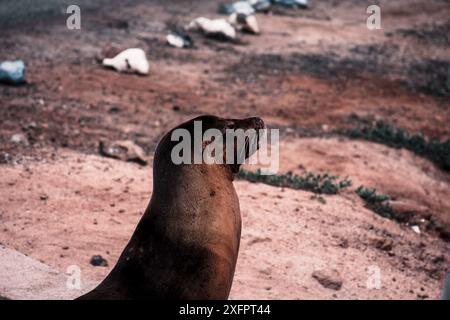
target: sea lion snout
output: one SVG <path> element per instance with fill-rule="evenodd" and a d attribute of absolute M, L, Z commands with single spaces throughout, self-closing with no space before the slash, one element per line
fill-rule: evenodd
<path fill-rule="evenodd" d="M 253 125 L 254 129 L 259 130 L 265 129 L 265 124 L 263 120 L 261 118 L 257 117 L 248 118 L 248 119 Z"/>
<path fill-rule="evenodd" d="M 255 123 L 255 125 L 257 128 L 258 129 L 265 129 L 266 127 L 264 122 L 261 118 L 257 117 L 253 117 L 255 118 L 252 118 Z"/>
<path fill-rule="evenodd" d="M 246 143 L 245 147 L 246 151 L 246 158 L 250 157 L 255 151 L 259 149 L 262 130 L 265 130 L 266 128 L 264 121 L 258 117 L 252 117 L 244 119 L 240 120 L 237 120 L 238 124 L 238 129 L 249 130 L 255 130 L 255 135 L 247 137 L 245 143 Z M 252 142 L 254 145 L 253 152 L 251 146 Z"/>
<path fill-rule="evenodd" d="M 224 129 L 228 132 L 224 134 L 227 147 L 230 143 L 234 148 L 234 155 L 231 162 L 229 157 L 227 157 L 227 163 L 233 173 L 237 173 L 239 170 L 241 165 L 257 151 L 260 147 L 260 141 L 266 127 L 264 121 L 258 117 L 249 117 L 251 118 L 237 119 L 224 119 L 226 124 Z"/>

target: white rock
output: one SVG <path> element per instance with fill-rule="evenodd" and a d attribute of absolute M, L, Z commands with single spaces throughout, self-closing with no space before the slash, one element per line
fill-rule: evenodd
<path fill-rule="evenodd" d="M 260 32 L 260 30 L 255 16 L 253 15 L 249 16 L 248 16 L 246 20 L 247 22 L 248 27 L 250 31 L 256 34 L 259 34 Z"/>
<path fill-rule="evenodd" d="M 183 48 L 184 46 L 184 40 L 179 36 L 172 34 L 168 34 L 166 38 L 167 42 L 172 46 L 179 48 Z"/>
<path fill-rule="evenodd" d="M 28 145 L 29 143 L 27 138 L 24 134 L 18 133 L 19 134 L 14 134 L 11 138 L 11 142 L 15 143 L 20 144 Z"/>
<path fill-rule="evenodd" d="M 228 21 L 231 25 L 233 25 L 236 29 L 249 32 L 255 34 L 259 34 L 260 30 L 255 16 L 253 15 L 246 15 L 235 13 L 234 13 L 229 16 Z"/>
<path fill-rule="evenodd" d="M 181 48 L 189 48 L 193 47 L 194 43 L 191 37 L 187 33 L 183 32 L 175 31 L 177 32 L 171 32 L 171 33 L 167 35 L 166 39 L 168 44 L 174 47 Z"/>
<path fill-rule="evenodd" d="M 304 7 L 308 7 L 309 6 L 308 1 L 309 0 L 296 0 L 295 2 L 299 5 Z"/>
<path fill-rule="evenodd" d="M 415 225 L 410 227 L 412 228 L 411 229 L 416 233 L 420 235 L 421 233 L 419 226 Z"/>
<path fill-rule="evenodd" d="M 235 11 L 235 13 L 241 13 L 246 15 L 250 15 L 254 13 L 255 11 L 252 6 L 248 1 L 238 1 L 233 4 L 233 8 Z"/>
<path fill-rule="evenodd" d="M 224 19 L 210 19 L 203 17 L 199 17 L 191 22 L 188 26 L 188 29 L 200 30 L 208 35 L 220 34 L 230 39 L 236 39 L 236 33 L 235 29 L 229 22 Z"/>
<path fill-rule="evenodd" d="M 105 58 L 102 63 L 105 67 L 111 67 L 120 72 L 129 71 L 144 75 L 148 74 L 150 67 L 145 53 L 143 49 L 137 48 L 131 48 L 123 51 L 117 55 L 113 58 Z"/>

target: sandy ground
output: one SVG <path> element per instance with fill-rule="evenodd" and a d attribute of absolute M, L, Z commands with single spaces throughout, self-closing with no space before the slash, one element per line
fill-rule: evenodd
<path fill-rule="evenodd" d="M 365 27 L 366 5 L 359 1 L 313 1 L 310 10 L 278 10 L 270 14 L 257 14 L 262 31 L 260 36 L 240 35 L 241 44 L 221 43 L 195 34 L 196 49 L 179 50 L 166 46 L 164 39 L 172 24 L 184 25 L 199 15 L 215 17 L 218 1 L 177 1 L 123 2 L 119 10 L 82 10 L 82 31 L 66 30 L 64 15 L 49 16 L 2 28 L 0 35 L 0 60 L 21 58 L 28 64 L 27 84 L 16 87 L 0 84 L 0 243 L 46 263 L 63 274 L 69 265 L 79 264 L 87 281 L 100 281 L 114 264 L 146 206 L 151 194 L 151 167 L 102 158 L 98 154 L 99 140 L 132 140 L 152 156 L 156 143 L 165 132 L 182 121 L 207 113 L 227 117 L 261 116 L 270 127 L 281 129 L 280 172 L 327 172 L 352 179 L 354 187 L 333 196 L 314 197 L 312 193 L 238 181 L 234 184 L 240 197 L 244 225 L 241 250 L 231 298 L 354 299 L 437 299 L 448 263 L 448 244 L 438 232 L 426 229 L 431 217 L 448 226 L 450 222 L 450 175 L 430 162 L 407 151 L 330 134 L 333 130 L 352 127 L 368 119 L 382 119 L 410 131 L 441 139 L 449 138 L 450 90 L 447 86 L 450 46 L 450 7 L 447 0 L 382 2 L 382 30 L 370 31 Z M 151 63 L 151 72 L 148 77 L 120 74 L 100 67 L 95 59 L 106 47 L 125 48 L 134 46 L 145 48 Z M 392 196 L 396 208 L 413 216 L 406 224 L 385 219 L 368 210 L 352 190 L 361 184 L 375 188 Z M 340 290 L 325 288 L 312 275 L 320 269 L 343 282 Z M 367 289 L 367 282 L 374 267 L 381 271 L 381 289 Z M 93 267 L 88 262 L 95 253 L 108 259 L 109 267 Z M 418 224 L 423 232 L 419 235 L 411 230 L 410 224 Z M 20 133 L 24 138 L 19 144 L 10 139 Z"/>
<path fill-rule="evenodd" d="M 443 241 L 427 234 L 418 235 L 410 228 L 380 217 L 365 208 L 359 199 L 349 196 L 324 196 L 325 202 L 315 200 L 312 193 L 237 181 L 235 185 L 240 199 L 243 222 L 242 242 L 231 299 L 399 299 L 438 298 L 442 274 L 445 270 L 446 245 Z M 87 156 L 63 150 L 50 161 L 3 167 L 1 186 L 5 193 L 0 207 L 9 209 L 2 214 L 3 229 L 0 238 L 1 243 L 40 260 L 63 272 L 71 265 L 80 265 L 83 281 L 101 281 L 115 263 L 133 231 L 147 204 L 151 192 L 152 178 L 150 168 L 94 156 Z M 311 276 L 317 270 L 337 270 L 342 283 L 340 291 L 325 288 Z M 367 284 L 372 274 L 369 268 L 379 268 L 381 278 L 380 289 L 368 289 Z M 108 260 L 109 267 L 94 267 L 89 263 L 91 256 L 99 254 Z M 380 243 L 389 245 L 380 247 Z M 23 190 L 19 195 L 17 189 Z"/>
<path fill-rule="evenodd" d="M 399 209 L 409 210 L 416 213 L 421 217 L 434 216 L 447 226 L 450 226 L 450 200 L 447 196 L 450 192 L 450 174 L 438 168 L 430 162 L 404 149 L 394 149 L 378 144 L 333 137 L 334 138 L 318 138 L 290 139 L 280 145 L 280 171 L 285 172 L 290 171 L 300 175 L 306 171 L 321 172 L 327 172 L 331 174 L 350 179 L 354 187 L 362 186 L 375 187 L 381 193 L 390 195 L 393 204 Z"/>

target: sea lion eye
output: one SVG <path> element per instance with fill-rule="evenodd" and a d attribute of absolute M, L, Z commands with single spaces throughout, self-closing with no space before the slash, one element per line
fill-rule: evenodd
<path fill-rule="evenodd" d="M 228 129 L 235 129 L 236 125 L 235 121 L 230 120 L 226 122 L 225 128 Z"/>

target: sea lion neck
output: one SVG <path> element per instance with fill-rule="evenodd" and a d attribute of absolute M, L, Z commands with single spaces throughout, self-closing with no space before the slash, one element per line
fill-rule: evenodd
<path fill-rule="evenodd" d="M 192 184 L 202 184 L 205 186 L 218 183 L 232 185 L 234 179 L 234 175 L 230 167 L 225 164 L 213 164 L 215 165 L 208 164 L 176 165 L 172 164 L 172 165 L 159 168 L 156 165 L 153 169 L 153 192 L 161 191 L 174 183 L 184 184 L 192 186 Z M 186 177 L 190 177 L 187 180 Z M 168 184 L 169 181 L 172 184 Z"/>

